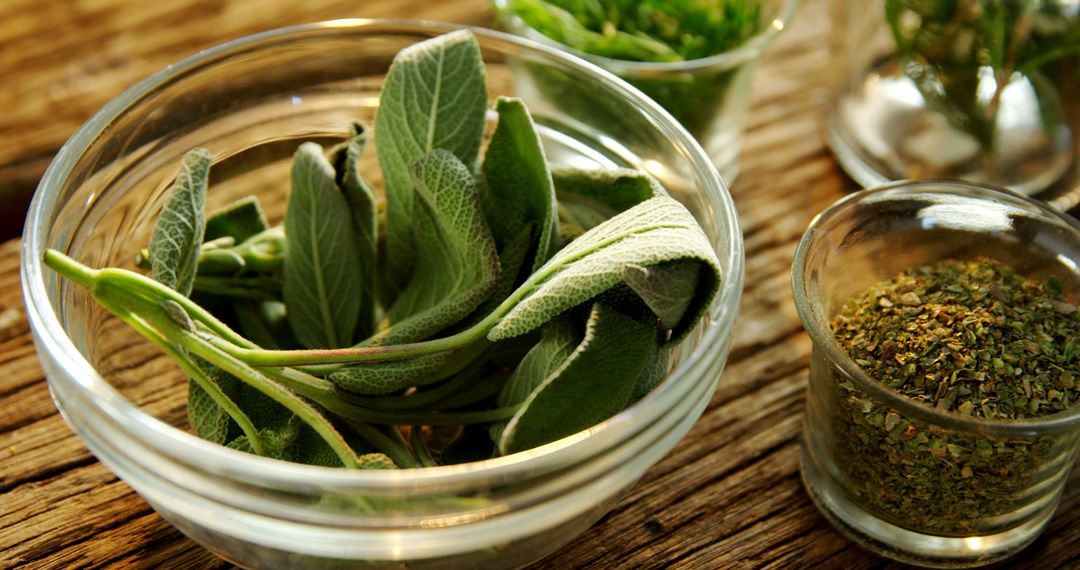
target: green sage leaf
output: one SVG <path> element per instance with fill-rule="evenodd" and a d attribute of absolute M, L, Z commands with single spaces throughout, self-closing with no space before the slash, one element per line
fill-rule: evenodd
<path fill-rule="evenodd" d="M 622 283 L 628 267 L 650 268 L 660 264 L 682 261 L 699 265 L 698 279 L 687 290 L 692 292 L 682 316 L 671 328 L 670 344 L 676 343 L 686 335 L 703 314 L 719 287 L 721 276 L 717 257 L 707 237 L 689 212 L 678 201 L 665 197 L 656 197 L 641 203 L 594 228 L 566 246 L 511 296 L 520 299 L 487 334 L 492 342 L 513 337 L 535 329 L 566 310 L 590 300 Z M 649 289 L 643 288 L 638 294 L 651 294 Z M 645 304 L 665 304 L 654 299 Z"/>
<path fill-rule="evenodd" d="M 474 170 L 484 131 L 487 100 L 485 72 L 478 44 L 470 31 L 460 30 L 408 47 L 397 54 L 384 82 L 375 123 L 376 150 L 383 173 L 387 198 L 386 279 L 395 291 L 403 288 L 411 275 L 417 245 L 412 230 L 414 222 L 414 195 L 412 169 L 415 162 L 435 149 L 443 149 L 451 153 L 467 166 L 470 172 Z"/>
<path fill-rule="evenodd" d="M 503 430 L 498 445 L 501 454 L 508 454 L 533 448 L 589 428 L 609 418 L 625 408 L 648 358 L 650 345 L 656 337 L 656 329 L 599 302 L 592 306 L 584 337 L 568 358 L 533 390 Z"/>
<path fill-rule="evenodd" d="M 285 221 L 286 252 L 284 267 L 283 296 L 292 329 L 299 341 L 308 348 L 336 348 L 352 344 L 360 309 L 362 285 L 356 243 L 353 239 L 349 205 L 336 184 L 334 171 L 318 144 L 304 142 L 295 154 L 292 169 L 292 184 Z"/>
<path fill-rule="evenodd" d="M 388 312 L 384 329 L 363 343 L 368 346 L 379 346 L 419 341 L 428 338 L 464 318 L 482 303 L 493 291 L 500 269 L 498 255 L 480 204 L 480 197 L 468 168 L 448 151 L 436 150 L 417 162 L 414 170 L 416 187 L 420 205 L 416 210 L 415 236 L 417 249 L 415 274 Z"/>
<path fill-rule="evenodd" d="M 701 264 L 693 261 L 685 260 L 661 263 L 648 267 L 629 265 L 622 269 L 622 280 L 639 296 L 658 318 L 661 328 L 667 330 L 675 328 L 684 317 L 695 295 L 695 289 L 700 281 Z"/>
<path fill-rule="evenodd" d="M 155 224 L 149 246 L 149 258 L 154 279 L 186 296 L 190 294 L 194 283 L 205 224 L 205 200 L 212 157 L 206 149 L 196 148 L 186 154 L 179 172 L 170 192 L 170 197 Z"/>
<path fill-rule="evenodd" d="M 521 99 L 500 97 L 495 107 L 500 119 L 487 147 L 482 170 L 485 185 L 484 204 L 487 219 L 497 246 L 501 249 L 514 240 L 524 226 L 531 223 L 538 231 L 537 241 L 532 254 L 531 269 L 535 272 L 558 248 L 558 234 L 555 191 L 542 146 L 531 117 Z"/>
<path fill-rule="evenodd" d="M 579 204 L 589 207 L 610 217 L 626 210 L 642 202 L 664 193 L 658 183 L 651 177 L 635 170 L 617 168 L 613 169 L 584 169 L 576 167 L 556 166 L 551 169 L 552 178 L 560 204 Z"/>
<path fill-rule="evenodd" d="M 204 241 L 209 241 L 225 237 L 231 237 L 235 239 L 235 243 L 240 243 L 257 234 L 267 229 L 269 225 L 256 196 L 247 196 L 209 215 L 206 222 Z"/>
<path fill-rule="evenodd" d="M 359 173 L 359 160 L 368 140 L 364 124 L 354 122 L 350 127 L 350 136 L 348 141 L 334 150 L 331 154 L 337 177 L 338 184 L 349 206 L 358 259 L 358 269 L 362 284 L 358 293 L 361 299 L 356 338 L 366 338 L 374 332 L 375 322 L 375 268 L 377 244 L 377 203 L 375 193 Z"/>

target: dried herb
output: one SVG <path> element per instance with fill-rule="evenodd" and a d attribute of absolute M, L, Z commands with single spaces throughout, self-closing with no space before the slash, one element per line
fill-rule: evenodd
<path fill-rule="evenodd" d="M 1065 411 L 1080 398 L 1080 311 L 1062 298 L 1061 284 L 1053 277 L 1041 285 L 1000 263 L 986 259 L 950 260 L 914 268 L 872 288 L 843 307 L 832 323 L 837 343 L 874 379 L 919 404 L 953 414 L 998 421 L 1038 417 Z M 1029 488 L 1043 467 L 1062 453 L 1061 441 L 1054 438 L 999 438 L 962 432 L 911 418 L 874 400 L 846 380 L 839 381 L 834 425 L 836 451 L 852 491 L 869 510 L 902 527 L 937 534 L 963 534 L 986 529 L 990 518 L 1010 514 L 1022 501 L 1018 495 Z"/>
<path fill-rule="evenodd" d="M 718 290 L 720 277 L 715 251 L 691 214 L 641 173 L 561 171 L 553 177 L 532 119 L 521 100 L 504 98 L 497 102 L 498 123 L 481 157 L 487 98 L 480 49 L 470 32 L 460 31 L 407 48 L 394 60 L 381 95 L 375 130 L 386 208 L 382 212 L 358 165 L 368 131 L 361 125 L 351 125 L 347 141 L 329 150 L 304 142 L 293 157 L 290 195 L 283 227 L 269 227 L 256 200 L 248 198 L 208 217 L 203 213 L 212 156 L 200 148 L 188 154 L 140 264 L 152 268 L 154 279 L 118 268 L 92 269 L 50 249 L 45 264 L 90 292 L 96 301 L 166 352 L 189 377 L 189 421 L 199 437 L 250 453 L 307 464 L 356 468 L 416 467 L 523 451 L 585 429 L 623 409 L 658 383 L 667 370 L 668 348 L 689 334 Z"/>

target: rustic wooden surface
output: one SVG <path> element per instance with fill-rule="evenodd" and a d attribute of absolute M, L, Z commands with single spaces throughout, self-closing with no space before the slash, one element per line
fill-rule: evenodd
<path fill-rule="evenodd" d="M 745 234 L 747 258 L 746 289 L 733 352 L 713 403 L 691 432 L 667 458 L 650 470 L 614 510 L 577 540 L 537 566 L 544 568 L 689 568 L 830 566 L 853 569 L 887 566 L 886 562 L 855 546 L 833 530 L 811 504 L 798 479 L 798 443 L 810 344 L 795 314 L 788 282 L 795 243 L 814 214 L 853 188 L 821 141 L 829 28 L 825 0 L 805 0 L 794 23 L 764 59 L 755 79 L 752 113 L 748 121 L 742 173 L 733 190 Z M 491 14 L 485 0 L 304 0 L 172 0 L 164 2 L 129 0 L 3 0 L 0 4 L 0 141 L 0 236 L 18 235 L 25 199 L 63 141 L 98 108 L 135 81 L 177 59 L 224 40 L 283 25 L 340 17 L 411 17 L 488 24 Z M 171 529 L 133 492 L 93 458 L 55 412 L 32 346 L 18 284 L 18 239 L 0 244 L 0 567 L 67 568 L 216 568 L 229 566 Z M 1080 563 L 1080 483 L 1075 476 L 1050 529 L 1012 564 L 1054 569 Z"/>

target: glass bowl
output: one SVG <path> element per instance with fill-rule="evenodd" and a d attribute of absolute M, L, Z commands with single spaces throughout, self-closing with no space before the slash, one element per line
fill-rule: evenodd
<path fill-rule="evenodd" d="M 1080 296 L 1080 223 L 1033 199 L 1011 191 L 968 183 L 928 181 L 898 183 L 849 195 L 815 218 L 798 246 L 792 271 L 795 305 L 813 343 L 802 446 L 802 477 L 809 494 L 826 517 L 849 538 L 885 556 L 924 566 L 959 567 L 987 564 L 1016 553 L 1039 535 L 1054 513 L 1080 443 L 1080 407 L 1028 420 L 991 420 L 952 413 L 910 400 L 867 374 L 835 340 L 831 323 L 844 304 L 862 292 L 911 268 L 944 259 L 988 258 L 1008 265 L 1038 283 L 1057 276 L 1067 299 Z"/>
<path fill-rule="evenodd" d="M 624 166 L 650 172 L 697 216 L 719 256 L 725 281 L 705 320 L 674 353 L 669 375 L 657 389 L 630 408 L 591 429 L 527 452 L 454 466 L 392 471 L 348 471 L 285 463 L 216 446 L 191 435 L 185 418 L 186 380 L 170 360 L 41 263 L 44 251 L 53 247 L 90 266 L 133 267 L 137 251 L 144 246 L 183 153 L 195 146 L 207 147 L 216 158 L 207 202 L 210 210 L 255 192 L 272 220 L 281 220 L 291 154 L 303 140 L 331 144 L 345 138 L 350 120 L 372 121 L 384 75 L 394 55 L 405 46 L 460 28 L 446 24 L 404 21 L 346 20 L 269 31 L 203 51 L 138 83 L 95 115 L 61 149 L 40 183 L 25 225 L 21 279 L 36 346 L 57 406 L 91 451 L 178 529 L 216 554 L 242 566 L 263 568 L 320 567 L 514 567 L 534 561 L 573 539 L 606 512 L 642 473 L 671 449 L 697 419 L 716 388 L 728 352 L 743 279 L 743 247 L 732 200 L 712 164 L 693 138 L 657 105 L 626 84 L 587 62 L 517 37 L 475 28 L 486 63 L 490 95 L 512 94 L 509 64 L 526 63 L 575 76 L 599 105 L 618 113 L 618 136 L 566 111 L 531 105 L 551 162 L 589 167 Z M 378 173 L 369 148 L 365 173 Z"/>
<path fill-rule="evenodd" d="M 662 105 L 694 135 L 712 159 L 726 182 L 731 185 L 738 175 L 743 126 L 751 98 L 750 89 L 754 68 L 760 56 L 790 22 L 798 5 L 798 0 L 764 0 L 760 2 L 763 27 L 758 33 L 734 49 L 707 57 L 683 62 L 661 63 L 622 60 L 585 53 L 549 38 L 527 24 L 510 9 L 508 0 L 493 0 L 502 27 L 514 34 L 567 51 L 591 62 L 625 80 Z M 549 70 L 520 66 L 520 90 L 533 93 L 536 98 L 559 107 L 587 106 L 588 97 L 582 100 L 584 91 L 574 78 L 560 75 Z M 609 112 L 601 108 L 592 112 L 598 125 L 607 120 Z"/>

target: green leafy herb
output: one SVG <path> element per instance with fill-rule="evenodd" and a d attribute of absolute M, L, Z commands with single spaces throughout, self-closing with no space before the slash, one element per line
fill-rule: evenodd
<path fill-rule="evenodd" d="M 903 69 L 930 106 L 957 129 L 972 136 L 980 145 L 985 159 L 993 163 L 991 156 L 998 145 L 996 128 L 1003 89 L 1020 75 L 1028 77 L 1037 93 L 1042 113 L 1059 114 L 1059 96 L 1053 86 L 1042 74 L 1053 63 L 1064 58 L 1080 55 L 1080 19 L 1070 3 L 1056 0 L 960 0 L 949 2 L 927 2 L 923 0 L 884 0 L 885 17 L 897 46 Z M 1043 116 L 1048 128 L 1059 123 L 1051 117 Z"/>
<path fill-rule="evenodd" d="M 539 33 L 577 51 L 614 60 L 637 62 L 674 63 L 701 59 L 733 50 L 763 31 L 769 22 L 763 15 L 762 0 L 716 0 L 709 2 L 688 0 L 508 0 L 508 11 Z M 739 65 L 720 65 L 713 68 L 684 73 L 673 72 L 669 74 L 622 72 L 622 77 L 664 107 L 694 135 L 703 139 L 723 111 L 730 88 L 738 82 Z M 588 104 L 591 94 L 582 92 L 579 79 L 541 68 L 532 68 L 537 87 L 552 100 L 568 106 Z M 605 122 L 615 118 L 598 105 L 575 114 L 581 117 L 595 117 Z"/>
<path fill-rule="evenodd" d="M 120 268 L 90 269 L 54 250 L 45 255 L 47 265 L 88 291 L 96 301 L 163 350 L 189 376 L 189 422 L 198 436 L 239 451 L 313 465 L 354 468 L 414 468 L 483 458 L 542 445 L 606 420 L 651 390 L 667 373 L 669 346 L 684 337 L 701 318 L 720 285 L 719 264 L 711 245 L 691 214 L 648 177 L 628 170 L 605 173 L 558 169 L 553 179 L 532 120 L 521 101 L 505 98 L 495 104 L 499 119 L 478 169 L 476 164 L 486 99 L 478 47 L 466 31 L 418 45 L 398 56 L 383 91 L 376 128 L 387 203 L 385 214 L 359 169 L 367 134 L 363 125 L 351 124 L 345 142 L 326 152 L 314 143 L 302 143 L 293 158 L 291 188 L 283 226 L 269 227 L 255 199 L 242 200 L 210 216 L 211 233 L 205 238 L 202 221 L 209 155 L 201 151 L 188 156 L 140 266 L 149 263 L 160 282 Z M 407 252 L 407 271 L 387 280 L 377 279 L 395 253 Z M 576 224 L 576 240 L 563 242 L 558 225 Z"/>
<path fill-rule="evenodd" d="M 485 73 L 479 47 L 469 31 L 457 31 L 406 48 L 396 56 L 386 78 L 375 123 L 377 152 L 385 180 L 387 200 L 387 252 L 385 267 L 388 290 L 400 290 L 408 280 L 414 263 L 415 242 L 412 230 L 414 220 L 412 168 L 415 162 L 435 149 L 441 149 L 454 155 L 472 171 L 476 165 L 484 130 L 487 102 Z"/>
<path fill-rule="evenodd" d="M 530 223 L 538 232 L 531 270 L 536 271 L 557 249 L 558 234 L 555 190 L 543 151 L 531 117 L 520 99 L 500 97 L 495 106 L 500 118 L 488 147 L 482 167 L 486 190 L 484 197 L 486 218 L 498 247 L 502 248 L 516 237 L 521 228 Z"/>
<path fill-rule="evenodd" d="M 300 342 L 307 347 L 337 347 L 351 345 L 360 310 L 361 292 L 360 263 L 354 239 L 348 203 L 336 184 L 334 170 L 324 155 L 321 147 L 313 143 L 305 143 L 297 150 L 292 167 L 292 184 L 285 223 L 287 245 L 284 268 L 283 296 L 293 331 Z"/>
<path fill-rule="evenodd" d="M 633 392 L 636 380 L 646 365 L 657 332 L 654 326 L 640 322 L 600 303 L 595 303 L 592 308 L 582 341 L 562 362 L 556 362 L 562 355 L 565 342 L 569 337 L 563 332 L 557 336 L 541 358 L 546 357 L 546 365 L 537 367 L 536 372 L 549 372 L 545 377 L 536 376 L 524 382 L 536 385 L 503 429 L 498 443 L 500 452 L 507 454 L 536 447 L 588 428 L 610 417 L 625 407 Z M 523 372 L 523 377 L 534 373 L 532 367 Z"/>
<path fill-rule="evenodd" d="M 155 279 L 185 295 L 189 294 L 193 286 L 199 257 L 199 249 L 203 239 L 205 220 L 204 206 L 210 165 L 212 161 L 210 153 L 204 149 L 195 149 L 185 155 L 181 169 L 171 190 L 170 198 L 154 227 L 151 239 L 149 260 Z"/>
<path fill-rule="evenodd" d="M 715 0 L 708 2 L 693 0 L 509 0 L 510 10 L 539 32 L 570 47 L 586 53 L 622 60 L 656 62 L 673 62 L 699 59 L 734 49 L 762 29 L 760 0 Z"/>

